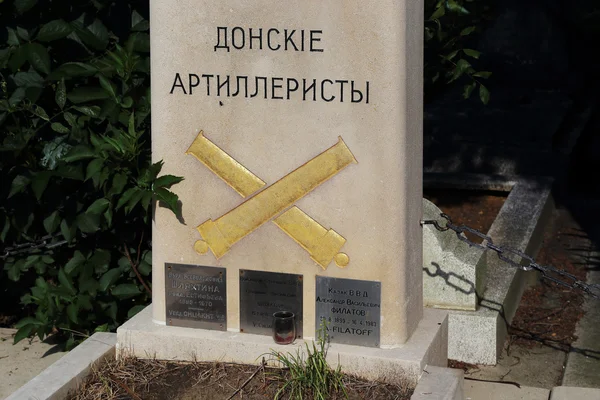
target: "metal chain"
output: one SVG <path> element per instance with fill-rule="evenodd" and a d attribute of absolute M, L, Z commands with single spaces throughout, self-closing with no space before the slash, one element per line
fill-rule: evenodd
<path fill-rule="evenodd" d="M 469 245 L 482 250 L 491 250 L 497 253 L 499 259 L 516 268 L 526 271 L 536 270 L 540 272 L 543 278 L 565 287 L 578 289 L 583 291 L 594 298 L 600 298 L 600 284 L 588 284 L 580 280 L 572 274 L 554 267 L 537 264 L 534 259 L 521 251 L 512 248 L 494 244 L 491 237 L 465 225 L 455 225 L 447 214 L 443 213 L 439 215 L 447 221 L 443 227 L 437 220 L 425 220 L 421 221 L 421 225 L 433 225 L 438 231 L 446 231 L 450 230 L 454 231 L 459 239 Z M 465 234 L 466 231 L 482 239 L 481 244 L 469 240 Z M 510 257 L 516 256 L 521 258 L 517 261 Z"/>

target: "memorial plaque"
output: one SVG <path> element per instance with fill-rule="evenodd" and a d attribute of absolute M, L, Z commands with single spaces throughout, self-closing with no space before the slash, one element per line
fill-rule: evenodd
<path fill-rule="evenodd" d="M 296 338 L 302 338 L 303 306 L 303 280 L 302 275 L 248 270 L 240 270 L 240 332 L 268 335 L 272 335 L 273 312 L 282 311 L 290 311 L 295 314 L 296 328 Z"/>
<path fill-rule="evenodd" d="M 227 330 L 226 307 L 226 269 L 215 267 L 165 263 L 166 325 L 217 330 Z"/>
<path fill-rule="evenodd" d="M 326 277 L 316 276 L 316 328 L 320 328 L 324 321 L 330 342 L 373 347 L 379 347 L 380 341 L 381 282 Z"/>

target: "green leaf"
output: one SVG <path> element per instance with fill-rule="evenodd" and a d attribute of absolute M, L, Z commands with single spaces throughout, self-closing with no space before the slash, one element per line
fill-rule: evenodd
<path fill-rule="evenodd" d="M 119 268 L 113 268 L 103 274 L 99 281 L 99 291 L 106 292 L 108 288 L 114 284 L 122 275 L 123 271 Z"/>
<path fill-rule="evenodd" d="M 65 273 L 62 267 L 59 269 L 58 278 L 59 282 L 69 293 L 73 295 L 76 294 L 76 291 L 72 284 L 71 280 L 70 279 Z"/>
<path fill-rule="evenodd" d="M 463 97 L 463 98 L 468 99 L 475 88 L 476 86 L 476 82 L 473 82 L 464 86 Z"/>
<path fill-rule="evenodd" d="M 16 9 L 19 14 L 22 14 L 29 10 L 37 4 L 37 0 L 14 0 L 14 4 Z"/>
<path fill-rule="evenodd" d="M 65 239 L 69 242 L 71 242 L 75 236 L 76 227 L 73 223 L 70 227 L 67 221 L 63 219 L 63 220 L 60 225 L 61 234 L 62 234 Z"/>
<path fill-rule="evenodd" d="M 9 192 L 8 198 L 10 198 L 14 195 L 23 191 L 30 182 L 30 179 L 22 175 L 17 175 L 14 179 L 12 183 L 10 193 Z"/>
<path fill-rule="evenodd" d="M 41 321 L 38 320 L 34 317 L 25 317 L 17 322 L 14 327 L 16 329 L 20 329 L 28 325 L 38 326 L 43 325 Z"/>
<path fill-rule="evenodd" d="M 460 14 L 464 15 L 468 15 L 469 11 L 459 4 L 454 0 L 446 0 L 446 8 L 450 11 Z"/>
<path fill-rule="evenodd" d="M 480 98 L 483 104 L 488 104 L 490 98 L 490 94 L 488 90 L 485 86 L 480 84 L 479 92 Z"/>
<path fill-rule="evenodd" d="M 137 285 L 133 284 L 121 284 L 112 289 L 111 293 L 115 296 L 121 299 L 125 299 L 128 298 L 133 297 L 141 293 Z"/>
<path fill-rule="evenodd" d="M 11 226 L 9 218 L 5 214 L 4 219 L 4 223 L 3 228 L 0 234 L 0 242 L 4 242 L 9 231 Z"/>
<path fill-rule="evenodd" d="M 121 194 L 128 180 L 127 175 L 122 173 L 117 173 L 113 178 L 111 190 L 109 191 L 109 195 L 120 194 Z"/>
<path fill-rule="evenodd" d="M 122 102 L 119 104 L 124 108 L 130 108 L 133 104 L 133 100 L 130 96 L 126 96 L 128 97 L 123 98 Z"/>
<path fill-rule="evenodd" d="M 95 274 L 100 274 L 106 272 L 110 264 L 111 258 L 111 254 L 108 250 L 100 249 L 95 251 L 88 261 L 89 265 L 93 266 Z"/>
<path fill-rule="evenodd" d="M 100 20 L 96 19 L 92 24 L 85 28 L 80 21 L 76 21 L 72 22 L 72 26 L 79 37 L 85 44 L 97 50 L 104 50 L 108 44 L 108 29 L 104 26 Z"/>
<path fill-rule="evenodd" d="M 50 119 L 48 115 L 44 109 L 42 107 L 35 105 L 31 111 L 33 114 L 41 118 L 46 121 L 49 121 Z"/>
<path fill-rule="evenodd" d="M 101 109 L 97 106 L 75 106 L 73 108 L 88 116 L 93 117 L 98 117 L 100 114 Z"/>
<path fill-rule="evenodd" d="M 456 64 L 456 66 L 453 71 L 452 74 L 451 79 L 448 81 L 449 83 L 456 80 L 463 75 L 464 71 L 465 72 L 471 68 L 471 64 L 467 62 L 467 61 L 463 59 L 459 59 Z"/>
<path fill-rule="evenodd" d="M 475 73 L 471 76 L 478 77 L 480 77 L 485 79 L 489 78 L 492 74 L 492 72 L 486 71 L 480 71 Z"/>
<path fill-rule="evenodd" d="M 9 104 L 11 107 L 15 107 L 25 98 L 26 94 L 25 89 L 20 87 L 13 92 L 13 93 L 9 99 Z"/>
<path fill-rule="evenodd" d="M 76 304 L 74 303 L 72 303 L 67 306 L 67 314 L 69 318 L 73 323 L 78 324 L 78 320 L 77 316 L 78 312 L 78 308 Z"/>
<path fill-rule="evenodd" d="M 122 207 L 129 202 L 132 197 L 136 192 L 141 190 L 140 188 L 136 187 L 132 187 L 124 192 L 122 196 L 118 199 L 117 205 L 115 209 L 118 210 Z"/>
<path fill-rule="evenodd" d="M 70 275 L 75 269 L 81 265 L 86 261 L 86 257 L 78 250 L 76 250 L 73 255 L 73 256 L 65 265 L 65 273 Z"/>
<path fill-rule="evenodd" d="M 67 136 L 58 136 L 51 140 L 46 142 L 43 149 L 43 157 L 40 163 L 42 166 L 50 170 L 54 170 L 57 166 L 59 161 L 67 154 L 72 147 L 66 142 Z"/>
<path fill-rule="evenodd" d="M 164 188 L 160 188 L 154 191 L 154 192 L 157 197 L 157 199 L 167 206 L 171 211 L 177 215 L 179 215 L 179 211 L 180 212 L 178 203 L 179 199 L 177 195 Z"/>
<path fill-rule="evenodd" d="M 38 43 L 30 43 L 26 45 L 27 47 L 27 57 L 32 66 L 37 70 L 45 74 L 50 74 L 50 65 L 51 67 L 50 57 L 45 47 Z"/>
<path fill-rule="evenodd" d="M 145 261 L 141 261 L 138 267 L 138 271 L 144 276 L 149 276 L 152 271 L 152 265 L 148 263 Z"/>
<path fill-rule="evenodd" d="M 61 19 L 57 19 L 49 22 L 43 25 L 38 32 L 37 39 L 44 42 L 48 42 L 60 39 L 65 37 L 69 35 L 72 31 L 72 27 L 68 23 Z"/>
<path fill-rule="evenodd" d="M 25 325 L 16 332 L 14 339 L 13 344 L 16 344 L 30 335 L 34 328 L 34 326 L 32 325 Z"/>
<path fill-rule="evenodd" d="M 101 325 L 95 328 L 94 332 L 107 332 L 109 331 L 107 322 L 106 324 Z"/>
<path fill-rule="evenodd" d="M 17 33 L 19 37 L 25 41 L 29 41 L 30 39 L 29 32 L 25 29 L 21 27 L 17 27 Z"/>
<path fill-rule="evenodd" d="M 64 112 L 63 116 L 67 122 L 71 127 L 76 127 L 77 125 L 77 117 L 74 115 L 68 112 Z"/>
<path fill-rule="evenodd" d="M 63 64 L 53 71 L 47 78 L 51 80 L 67 79 L 79 77 L 91 76 L 97 73 L 98 69 L 91 65 L 79 62 L 70 62 Z"/>
<path fill-rule="evenodd" d="M 78 227 L 82 232 L 87 233 L 94 233 L 100 229 L 100 223 L 98 215 L 83 213 L 77 216 L 76 221 Z"/>
<path fill-rule="evenodd" d="M 7 41 L 6 43 L 10 46 L 19 46 L 20 42 L 17 33 L 13 28 L 7 27 L 8 35 Z"/>
<path fill-rule="evenodd" d="M 477 59 L 480 57 L 481 53 L 478 51 L 471 49 L 463 49 L 463 52 L 467 55 L 476 59 Z"/>
<path fill-rule="evenodd" d="M 94 158 L 96 157 L 96 154 L 90 147 L 82 145 L 78 145 L 71 149 L 63 159 L 65 162 L 69 163 L 81 160 L 83 159 Z"/>
<path fill-rule="evenodd" d="M 89 163 L 86 170 L 86 175 L 85 179 L 86 181 L 93 177 L 97 176 L 100 172 L 104 165 L 104 160 L 99 158 L 96 158 Z"/>
<path fill-rule="evenodd" d="M 105 199 L 106 198 L 102 198 L 95 201 L 95 202 L 90 205 L 86 211 L 86 213 L 93 214 L 101 214 L 107 209 L 110 204 L 109 200 Z"/>
<path fill-rule="evenodd" d="M 59 215 L 58 211 L 54 211 L 54 212 L 50 214 L 51 215 L 44 219 L 43 224 L 45 229 L 48 234 L 50 234 L 54 233 L 59 226 L 61 221 L 60 215 Z"/>
<path fill-rule="evenodd" d="M 445 15 L 445 8 L 443 7 L 438 7 L 433 13 L 430 17 L 429 20 L 435 20 Z"/>
<path fill-rule="evenodd" d="M 59 81 L 56 88 L 55 99 L 55 100 L 58 106 L 62 109 L 64 108 L 66 101 L 66 90 L 64 78 Z"/>
<path fill-rule="evenodd" d="M 180 182 L 185 179 L 183 177 L 179 177 L 172 175 L 164 175 L 158 178 L 157 178 L 153 185 L 153 190 L 154 190 L 158 188 L 170 188 L 171 186 Z"/>
<path fill-rule="evenodd" d="M 18 72 L 14 74 L 13 79 L 16 85 L 24 88 L 31 87 L 35 87 L 44 88 L 44 80 L 37 72 L 33 71 L 29 71 L 27 72 Z"/>
<path fill-rule="evenodd" d="M 58 133 L 62 133 L 63 134 L 71 132 L 69 131 L 71 130 L 58 122 L 55 122 L 51 124 L 51 129 Z"/>
<path fill-rule="evenodd" d="M 74 164 L 61 164 L 55 171 L 56 176 L 80 181 L 84 181 L 84 173 L 82 165 Z"/>
<path fill-rule="evenodd" d="M 114 99 L 116 99 L 116 94 L 113 87 L 111 83 L 108 79 L 101 75 L 100 74 L 99 79 L 101 87 L 105 90 L 108 95 Z"/>
<path fill-rule="evenodd" d="M 133 307 L 128 311 L 127 318 L 129 319 L 131 318 L 143 310 L 147 306 L 141 305 L 137 305 Z"/>
<path fill-rule="evenodd" d="M 31 186 L 35 196 L 38 201 L 40 200 L 44 192 L 48 185 L 50 179 L 52 175 L 52 171 L 40 171 L 35 174 L 32 179 Z"/>
<path fill-rule="evenodd" d="M 101 100 L 111 97 L 104 89 L 97 87 L 77 87 L 70 92 L 67 96 L 69 100 L 76 104 L 83 103 L 91 101 Z"/>
<path fill-rule="evenodd" d="M 461 36 L 466 36 L 470 34 L 475 31 L 476 27 L 477 26 L 470 26 L 468 27 L 463 29 L 460 33 Z"/>
<path fill-rule="evenodd" d="M 445 56 L 442 57 L 446 60 L 452 61 L 451 60 L 458 54 L 458 50 L 455 50 Z"/>

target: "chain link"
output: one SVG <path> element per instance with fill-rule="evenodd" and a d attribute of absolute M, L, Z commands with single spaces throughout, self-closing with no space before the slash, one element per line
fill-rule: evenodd
<path fill-rule="evenodd" d="M 554 267 L 537 264 L 533 258 L 519 250 L 494 244 L 491 237 L 465 225 L 455 225 L 447 214 L 441 212 L 440 216 L 445 219 L 445 225 L 441 225 L 437 220 L 425 220 L 421 221 L 421 225 L 433 225 L 438 231 L 446 231 L 451 230 L 457 234 L 457 238 L 471 246 L 483 250 L 491 250 L 495 252 L 500 259 L 513 267 L 526 271 L 536 270 L 540 272 L 542 278 L 546 279 L 564 287 L 577 289 L 582 291 L 595 298 L 600 298 L 600 284 L 588 284 L 580 280 L 572 274 Z M 483 240 L 481 244 L 472 241 L 464 234 L 467 232 Z M 510 256 L 521 258 L 516 260 Z"/>

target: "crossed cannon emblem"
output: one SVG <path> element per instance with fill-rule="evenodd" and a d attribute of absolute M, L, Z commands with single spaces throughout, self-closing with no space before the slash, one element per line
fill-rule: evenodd
<path fill-rule="evenodd" d="M 358 163 L 341 137 L 336 144 L 271 185 L 265 188 L 266 183 L 212 142 L 201 131 L 186 153 L 194 156 L 215 174 L 247 200 L 215 220 L 209 219 L 201 224 L 197 228 L 203 240 L 198 240 L 193 247 L 198 254 L 206 254 L 210 248 L 217 260 L 226 254 L 234 244 L 270 220 L 307 251 L 312 259 L 325 270 L 333 259 L 341 269 L 349 264 L 349 256 L 339 251 L 347 240 L 332 229 L 327 229 L 294 205 L 297 201 L 353 163 Z"/>

